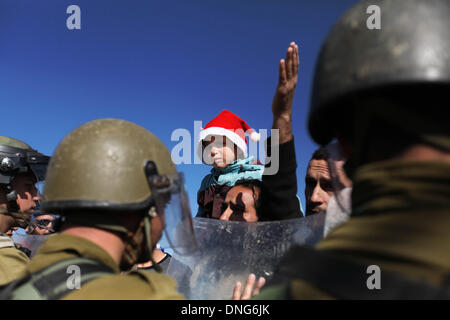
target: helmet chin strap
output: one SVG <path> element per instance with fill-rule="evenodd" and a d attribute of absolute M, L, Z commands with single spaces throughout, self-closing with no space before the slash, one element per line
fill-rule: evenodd
<path fill-rule="evenodd" d="M 135 232 L 127 232 L 127 241 L 126 248 L 122 257 L 121 266 L 122 270 L 137 270 L 137 263 L 144 263 L 150 261 L 155 271 L 162 272 L 161 267 L 156 262 L 153 257 L 153 253 L 151 237 L 151 219 L 157 216 L 155 207 L 151 207 L 147 213 L 140 222 L 139 226 Z"/>
<path fill-rule="evenodd" d="M 6 185 L 6 191 L 7 203 L 8 211 L 13 212 L 18 212 L 20 209 L 17 203 L 17 200 L 18 198 L 16 190 L 13 189 L 11 184 L 9 183 L 10 184 Z"/>
<path fill-rule="evenodd" d="M 157 213 L 156 214 L 156 209 L 153 205 L 149 210 L 148 215 L 145 215 L 144 220 L 144 228 L 145 236 L 147 243 L 147 247 L 149 251 L 149 256 L 152 263 L 152 265 L 157 272 L 162 272 L 162 270 L 160 266 L 156 263 L 153 257 L 153 253 L 151 237 L 151 219 L 155 217 L 156 217 Z"/>

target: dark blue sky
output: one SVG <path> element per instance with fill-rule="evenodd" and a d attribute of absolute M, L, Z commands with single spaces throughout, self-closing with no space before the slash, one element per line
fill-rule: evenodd
<path fill-rule="evenodd" d="M 0 104 L 2 112 L 0 135 L 10 136 L 23 140 L 44 153 L 51 154 L 61 139 L 74 128 L 88 121 L 101 118 L 118 118 L 128 120 L 143 126 L 155 134 L 171 149 L 178 143 L 170 140 L 173 129 L 184 128 L 193 132 L 194 120 L 203 120 L 203 125 L 225 108 L 242 117 L 255 129 L 270 128 L 272 123 L 271 104 L 277 80 L 278 64 L 290 42 L 295 41 L 300 47 L 300 79 L 294 103 L 294 132 L 298 164 L 299 194 L 304 205 L 304 177 L 308 161 L 316 147 L 306 131 L 306 120 L 314 66 L 320 46 L 333 23 L 355 0 L 280 1 L 250 0 L 178 0 L 174 1 L 118 0 L 0 0 Z M 192 209 L 196 212 L 196 192 L 203 176 L 211 169 L 204 165 L 178 165 L 179 170 L 185 172 Z M 67 30 L 66 25 L 66 9 L 71 3 L 81 7 L 81 30 Z"/>

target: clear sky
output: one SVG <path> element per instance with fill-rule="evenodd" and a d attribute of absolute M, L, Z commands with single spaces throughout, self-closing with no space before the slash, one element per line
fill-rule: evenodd
<path fill-rule="evenodd" d="M 306 122 L 314 66 L 320 46 L 333 23 L 356 0 L 291 0 L 180 0 L 164 1 L 142 0 L 0 0 L 0 104 L 2 112 L 0 134 L 21 139 L 46 154 L 51 154 L 61 139 L 72 130 L 87 121 L 103 118 L 117 118 L 132 121 L 146 128 L 158 136 L 170 150 L 179 142 L 171 142 L 171 133 L 178 128 L 185 128 L 193 134 L 195 120 L 206 123 L 224 109 L 234 112 L 256 129 L 270 129 L 272 123 L 271 104 L 277 80 L 278 64 L 292 40 L 299 44 L 300 60 L 299 83 L 294 103 L 294 133 L 298 167 L 297 172 L 299 192 L 304 207 L 304 178 L 307 164 L 316 146 L 307 133 Z M 209 172 L 210 166 L 190 164 L 177 166 L 185 174 L 193 214 L 197 210 L 196 193 L 202 178 Z M 67 7 L 74 4 L 81 8 L 81 30 L 68 30 L 66 26 Z"/>

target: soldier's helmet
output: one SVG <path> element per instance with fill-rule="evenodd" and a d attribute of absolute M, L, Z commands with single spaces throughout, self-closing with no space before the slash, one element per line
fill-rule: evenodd
<path fill-rule="evenodd" d="M 434 98 L 448 96 L 450 85 L 450 0 L 410 0 L 406 1 L 390 0 L 370 0 L 360 2 L 345 13 L 332 28 L 322 48 L 316 65 L 308 123 L 310 135 L 317 143 L 325 145 L 335 137 L 338 125 L 347 126 L 353 113 L 348 109 L 359 107 L 353 98 L 368 95 L 379 95 L 397 93 L 413 102 L 418 97 L 428 101 L 423 97 Z M 430 120 L 444 118 L 448 103 L 447 97 L 447 103 L 430 110 L 428 105 L 419 106 L 416 111 L 419 125 L 421 116 L 435 117 Z M 380 30 L 375 22 L 378 17 Z"/>
<path fill-rule="evenodd" d="M 29 172 L 35 175 L 37 182 L 44 180 L 47 167 L 50 157 L 47 156 L 39 152 L 24 142 L 10 137 L 0 136 L 0 184 L 7 185 L 11 183 L 13 178 L 19 173 L 24 173 Z"/>
<path fill-rule="evenodd" d="M 175 248 L 184 247 L 189 248 L 194 241 L 191 215 L 186 192 L 184 186 L 184 177 L 182 173 L 178 173 L 167 148 L 159 139 L 145 128 L 127 121 L 116 119 L 101 119 L 86 123 L 69 133 L 58 145 L 49 164 L 42 200 L 42 207 L 45 212 L 73 216 L 86 214 L 92 217 L 92 222 L 113 212 L 120 214 L 141 211 L 150 214 L 151 208 L 155 208 L 158 214 L 165 214 L 165 230 L 167 247 Z M 178 238 L 173 234 L 178 230 Z"/>
<path fill-rule="evenodd" d="M 176 169 L 171 159 L 170 152 L 157 137 L 144 128 L 128 121 L 113 119 L 103 119 L 89 122 L 79 127 L 67 135 L 58 145 L 49 164 L 42 202 L 43 210 L 64 214 L 64 212 L 82 209 L 107 209 L 104 211 L 136 211 L 150 207 L 152 199 L 152 193 L 145 170 L 148 161 L 153 161 L 160 175 L 167 175 L 176 174 Z"/>

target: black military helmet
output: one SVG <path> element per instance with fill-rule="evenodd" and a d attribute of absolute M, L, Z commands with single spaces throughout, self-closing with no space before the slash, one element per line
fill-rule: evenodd
<path fill-rule="evenodd" d="M 36 177 L 37 182 L 44 180 L 47 166 L 50 159 L 50 157 L 44 155 L 33 149 L 27 144 L 22 141 L 8 137 L 0 136 L 0 184 L 10 184 L 15 175 L 19 173 L 32 172 Z"/>
<path fill-rule="evenodd" d="M 411 101 L 414 101 L 414 95 L 418 93 L 425 95 L 424 90 L 429 97 L 440 95 L 450 92 L 450 0 L 370 0 L 360 2 L 344 14 L 335 25 L 329 34 L 321 50 L 315 71 L 309 119 L 309 131 L 313 139 L 320 144 L 327 144 L 335 135 L 340 117 L 350 115 L 344 108 L 349 107 L 352 96 L 397 91 L 410 96 Z M 380 10 L 380 29 L 370 29 L 367 22 L 372 13 L 367 9 L 375 4 Z M 424 104 L 418 113 L 425 115 L 430 112 Z M 448 106 L 442 105 L 438 111 L 443 113 Z M 432 120 L 440 117 L 434 113 Z M 347 125 L 341 121 L 340 125 Z"/>

